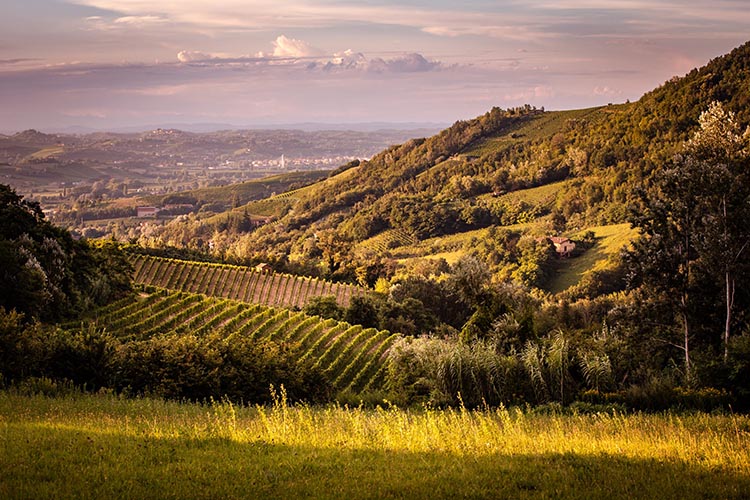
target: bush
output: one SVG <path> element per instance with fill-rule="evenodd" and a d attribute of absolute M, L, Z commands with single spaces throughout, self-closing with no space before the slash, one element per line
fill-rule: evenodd
<path fill-rule="evenodd" d="M 711 411 L 719 409 L 727 409 L 733 402 L 732 396 L 726 391 L 709 387 L 696 389 L 673 386 L 662 380 L 655 380 L 614 393 L 600 393 L 596 391 L 587 391 L 581 395 L 581 399 L 586 402 L 596 404 L 608 404 L 622 405 L 630 409 L 646 411 L 682 410 Z"/>
<path fill-rule="evenodd" d="M 92 390 L 107 388 L 130 394 L 145 394 L 172 399 L 202 400 L 226 397 L 235 402 L 262 403 L 271 401 L 268 388 L 271 384 L 284 385 L 290 400 L 316 402 L 328 400 L 331 392 L 330 385 L 320 371 L 297 361 L 300 355 L 290 346 L 269 341 L 260 342 L 247 338 L 229 339 L 215 334 L 199 337 L 192 335 L 161 336 L 139 341 L 124 341 L 96 328 L 73 331 L 23 324 L 21 315 L 14 312 L 9 313 L 0 308 L 0 381 L 24 388 L 30 384 L 36 387 L 52 386 L 68 384 Z M 38 393 L 49 392 L 39 388 Z"/>
<path fill-rule="evenodd" d="M 330 391 L 328 383 L 320 372 L 297 362 L 298 354 L 288 346 L 268 341 L 258 341 L 247 338 L 234 339 L 230 342 L 216 335 L 201 337 L 191 335 L 159 337 L 144 341 L 124 343 L 118 350 L 115 362 L 115 378 L 112 383 L 116 389 L 137 394 L 148 394 L 171 399 L 186 399 L 196 401 L 226 397 L 235 402 L 254 403 L 265 403 L 271 401 L 268 388 L 271 384 L 284 386 L 291 401 L 303 400 L 314 402 L 327 399 Z"/>
<path fill-rule="evenodd" d="M 393 400 L 401 404 L 430 403 L 438 406 L 449 405 L 463 405 L 469 409 L 486 405 L 517 404 L 532 400 L 530 387 L 521 362 L 516 356 L 499 354 L 488 344 L 481 342 L 470 344 L 433 338 L 424 337 L 413 339 L 403 339 L 392 348 L 388 366 L 387 385 Z"/>

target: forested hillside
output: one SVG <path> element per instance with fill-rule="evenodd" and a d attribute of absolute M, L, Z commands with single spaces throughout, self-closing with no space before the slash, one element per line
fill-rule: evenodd
<path fill-rule="evenodd" d="M 395 268 L 385 263 L 396 256 L 394 250 L 426 239 L 469 232 L 485 228 L 499 228 L 488 252 L 472 252 L 504 277 L 515 273 L 518 282 L 550 289 L 542 278 L 518 270 L 531 260 L 545 268 L 544 257 L 523 259 L 520 253 L 545 253 L 529 248 L 536 245 L 522 236 L 570 235 L 591 227 L 628 222 L 629 209 L 640 204 L 637 187 L 647 189 L 698 126 L 698 116 L 716 100 L 734 114 L 741 129 L 750 123 L 748 79 L 750 48 L 747 44 L 680 78 L 674 78 L 635 102 L 582 110 L 547 112 L 528 107 L 505 110 L 496 108 L 473 120 L 459 122 L 435 136 L 395 146 L 362 163 L 355 162 L 344 167 L 348 171 L 295 193 L 293 202 L 260 205 L 253 202 L 234 213 L 271 215 L 277 222 L 250 233 L 230 228 L 215 237 L 213 252 L 236 259 L 276 262 L 277 268 L 371 285 L 379 277 L 391 278 Z M 190 235 L 200 231 L 204 222 L 178 222 L 148 235 L 144 242 L 152 245 L 180 240 L 191 246 Z M 553 186 L 565 180 L 564 189 L 551 189 L 543 196 L 522 194 L 538 186 Z M 451 251 L 436 243 L 432 252 L 420 252 L 423 256 Z M 520 239 L 522 249 L 511 243 Z"/>
<path fill-rule="evenodd" d="M 437 135 L 391 147 L 367 161 L 352 162 L 322 181 L 284 196 L 247 204 L 224 216 L 228 221 L 243 214 L 270 216 L 270 223 L 249 232 L 224 230 L 214 236 L 213 256 L 241 262 L 269 262 L 278 270 L 373 286 L 380 295 L 366 298 L 375 318 L 394 306 L 403 308 L 402 332 L 428 332 L 469 342 L 489 342 L 500 355 L 522 354 L 525 370 L 554 371 L 554 350 L 561 349 L 607 378 L 610 390 L 662 381 L 668 386 L 676 384 L 733 388 L 747 368 L 740 360 L 747 344 L 748 277 L 746 265 L 749 236 L 747 211 L 747 127 L 750 122 L 750 43 L 680 78 L 674 78 L 634 102 L 580 110 L 548 112 L 528 106 L 506 110 L 495 108 L 476 119 L 458 122 Z M 217 219 L 170 224 L 150 235 L 149 245 L 162 246 L 168 239 L 185 241 Z M 570 241 L 573 250 L 562 256 L 554 241 Z M 582 383 L 593 377 L 591 369 L 571 376 Z M 594 348 L 594 338 L 601 339 L 612 351 Z M 404 367 L 421 366 L 413 357 Z M 425 323 L 420 311 L 432 312 Z"/>

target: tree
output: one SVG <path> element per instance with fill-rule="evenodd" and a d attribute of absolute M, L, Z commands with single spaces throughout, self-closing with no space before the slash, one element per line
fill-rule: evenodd
<path fill-rule="evenodd" d="M 700 117 L 700 128 L 672 163 L 658 173 L 651 191 L 641 191 L 641 205 L 631 216 L 631 223 L 640 229 L 642 236 L 626 255 L 632 276 L 645 292 L 671 303 L 678 312 L 682 329 L 686 376 L 690 375 L 690 343 L 697 299 L 701 298 L 704 304 L 712 302 L 704 296 L 706 287 L 696 283 L 699 276 L 724 284 L 725 323 L 722 338 L 724 346 L 724 360 L 728 358 L 729 340 L 732 323 L 737 275 L 747 273 L 745 257 L 750 245 L 750 182 L 748 178 L 746 140 L 740 133 L 733 114 L 725 111 L 719 103 L 713 103 Z M 708 316 L 703 310 L 701 316 Z"/>
<path fill-rule="evenodd" d="M 686 380 L 690 378 L 691 368 L 690 352 L 692 297 L 694 291 L 693 268 L 697 256 L 694 246 L 696 223 L 699 218 L 699 209 L 695 202 L 698 189 L 691 171 L 674 163 L 663 170 L 662 174 L 655 179 L 652 190 L 640 190 L 641 204 L 630 216 L 631 225 L 641 230 L 641 237 L 633 242 L 632 249 L 624 253 L 630 272 L 631 286 L 640 286 L 641 292 L 655 300 L 665 302 L 677 313 L 682 332 L 682 345 L 671 343 L 684 351 L 684 368 Z"/>
<path fill-rule="evenodd" d="M 366 296 L 356 296 L 351 299 L 349 307 L 345 310 L 344 320 L 353 325 L 361 325 L 366 328 L 377 327 L 379 322 L 378 311 L 377 306 L 371 298 Z"/>
<path fill-rule="evenodd" d="M 484 302 L 486 297 L 487 287 L 490 281 L 491 275 L 488 267 L 483 262 L 472 256 L 464 256 L 452 266 L 449 282 L 449 286 L 466 305 L 473 308 Z"/>
<path fill-rule="evenodd" d="M 685 151 L 680 158 L 681 162 L 703 187 L 698 200 L 702 212 L 701 223 L 702 229 L 696 242 L 696 248 L 704 263 L 718 279 L 724 281 L 725 322 L 723 336 L 723 359 L 727 362 L 735 299 L 737 276 L 742 270 L 750 244 L 750 174 L 748 167 L 747 134 L 743 136 L 732 112 L 726 112 L 720 103 L 714 101 L 699 119 L 700 128 L 686 145 Z"/>
<path fill-rule="evenodd" d="M 338 304 L 335 297 L 331 295 L 327 296 L 320 296 L 312 297 L 302 311 L 311 316 L 317 316 L 339 320 L 343 318 L 345 311 Z"/>
<path fill-rule="evenodd" d="M 26 201 L 9 186 L 0 185 L 0 307 L 24 313 L 27 320 L 35 318 L 46 320 L 56 320 L 70 316 L 95 304 L 99 305 L 118 297 L 130 290 L 132 269 L 117 246 L 108 245 L 93 247 L 86 240 L 77 241 L 72 238 L 69 232 L 54 226 L 47 221 L 38 203 Z"/>

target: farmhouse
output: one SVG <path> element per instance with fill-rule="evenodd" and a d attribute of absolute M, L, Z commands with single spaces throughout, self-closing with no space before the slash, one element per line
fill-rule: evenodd
<path fill-rule="evenodd" d="M 137 218 L 156 217 L 159 211 L 158 207 L 148 206 L 138 206 L 136 209 L 137 214 Z"/>
<path fill-rule="evenodd" d="M 271 265 L 267 263 L 260 263 L 254 267 L 257 272 L 265 273 L 269 273 L 273 270 L 272 269 Z"/>
<path fill-rule="evenodd" d="M 561 257 L 565 257 L 569 256 L 571 252 L 575 249 L 575 243 L 566 237 L 560 237 L 554 236 L 549 238 L 553 244 L 557 253 Z"/>

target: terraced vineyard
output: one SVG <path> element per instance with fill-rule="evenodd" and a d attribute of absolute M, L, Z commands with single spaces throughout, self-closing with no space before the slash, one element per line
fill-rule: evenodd
<path fill-rule="evenodd" d="M 364 295 L 366 289 L 352 285 L 286 274 L 262 272 L 248 267 L 178 260 L 139 255 L 133 255 L 130 260 L 135 269 L 134 279 L 136 283 L 169 289 L 203 294 L 215 297 L 222 297 L 245 302 L 285 308 L 304 307 L 312 297 L 333 295 L 341 307 L 347 307 L 352 297 Z"/>
<path fill-rule="evenodd" d="M 215 331 L 227 339 L 246 337 L 289 343 L 300 347 L 300 360 L 308 361 L 326 373 L 336 390 L 356 393 L 380 387 L 384 381 L 387 352 L 398 336 L 387 331 L 379 331 L 293 311 L 180 291 L 172 291 L 148 287 L 146 293 L 132 295 L 94 312 L 90 321 L 94 326 L 106 328 L 112 334 L 123 339 L 138 340 L 161 335 L 204 335 Z"/>

